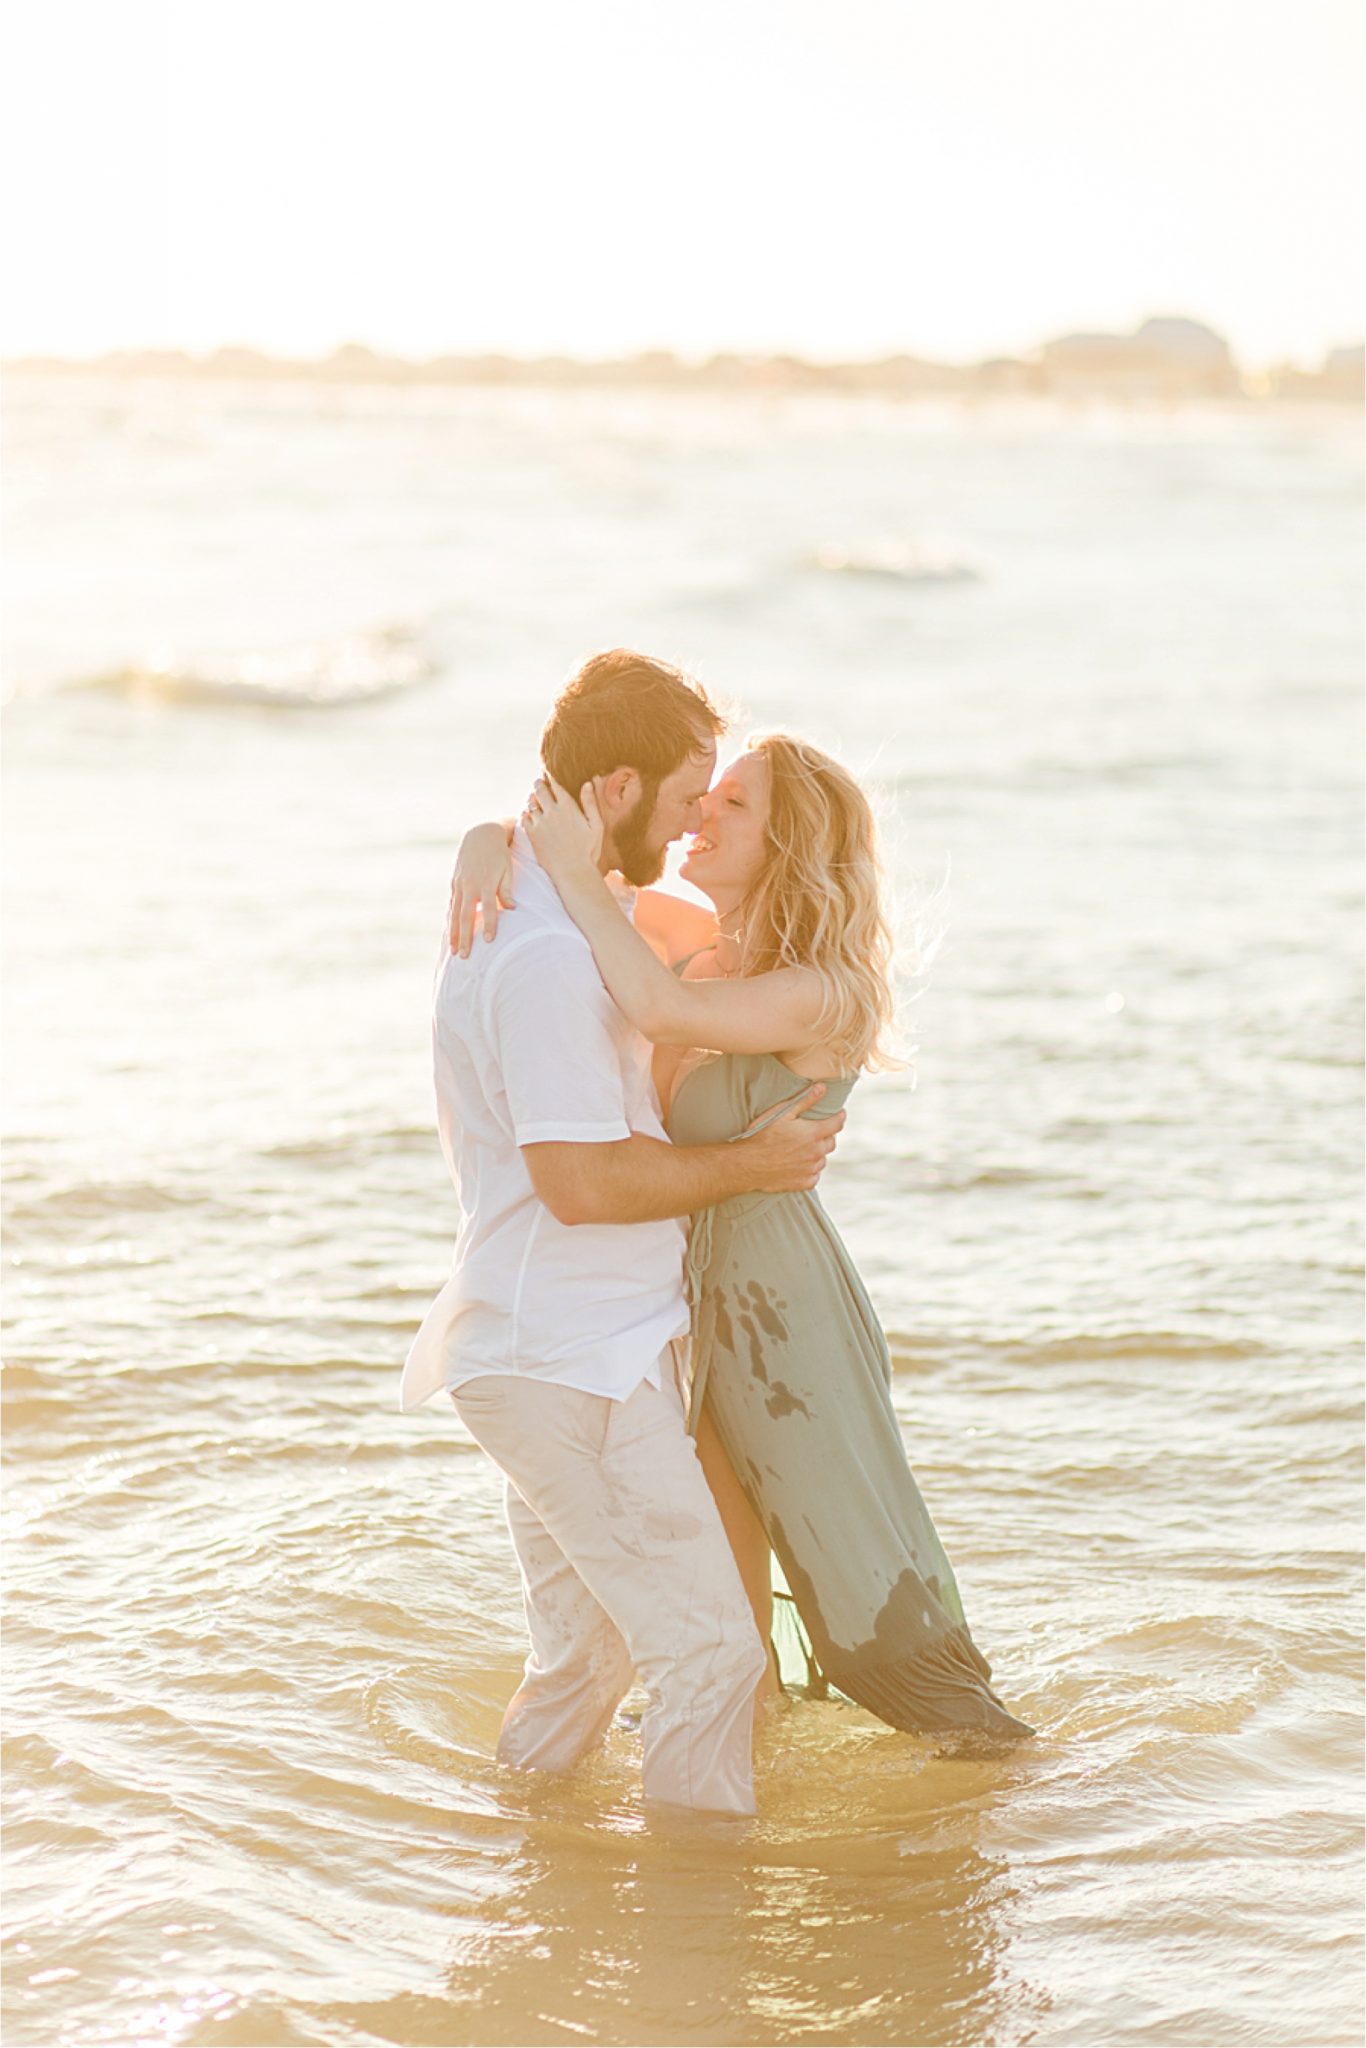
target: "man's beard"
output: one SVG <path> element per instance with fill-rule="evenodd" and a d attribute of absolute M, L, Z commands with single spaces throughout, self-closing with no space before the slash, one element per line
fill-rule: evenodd
<path fill-rule="evenodd" d="M 632 813 L 615 827 L 613 835 L 617 867 L 628 882 L 638 887 L 648 886 L 658 881 L 664 870 L 667 844 L 655 846 L 650 843 L 649 832 L 656 804 L 657 786 L 645 785 Z"/>

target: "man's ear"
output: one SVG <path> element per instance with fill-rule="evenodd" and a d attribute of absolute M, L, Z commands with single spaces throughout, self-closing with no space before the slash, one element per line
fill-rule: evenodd
<path fill-rule="evenodd" d="M 641 787 L 639 774 L 634 768 L 620 767 L 601 777 L 592 778 L 603 818 L 610 826 L 616 819 L 632 809 L 639 798 Z"/>

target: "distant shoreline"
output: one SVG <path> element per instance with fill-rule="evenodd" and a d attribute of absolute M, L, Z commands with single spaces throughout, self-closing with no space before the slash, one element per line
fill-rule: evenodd
<path fill-rule="evenodd" d="M 1315 371 L 1285 365 L 1260 374 L 1241 370 L 1223 339 L 1195 321 L 1166 319 L 1147 321 L 1133 335 L 1081 334 L 1059 337 L 1028 357 L 998 357 L 967 365 L 946 364 L 901 353 L 870 361 L 821 362 L 790 354 L 717 354 L 695 361 L 661 349 L 604 361 L 561 356 L 443 355 L 420 362 L 383 354 L 353 343 L 312 361 L 277 357 L 250 348 L 226 347 L 200 356 L 177 350 L 119 350 L 86 360 L 40 356 L 10 358 L 1 366 L 9 375 L 465 388 L 736 392 L 765 394 L 828 393 L 901 399 L 1090 398 L 1125 403 L 1326 401 L 1361 405 L 1363 398 L 1363 351 L 1359 346 L 1333 350 Z"/>

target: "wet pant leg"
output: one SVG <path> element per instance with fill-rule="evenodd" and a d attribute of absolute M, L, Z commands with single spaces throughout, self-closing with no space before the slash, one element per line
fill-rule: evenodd
<path fill-rule="evenodd" d="M 525 1376 L 499 1373 L 467 1381 L 451 1395 L 464 1424 L 505 1473 L 516 1501 L 509 1518 L 523 1576 L 532 1649 L 525 1680 L 510 1709 L 499 1754 L 533 1767 L 566 1768 L 598 1740 L 611 1718 L 628 1658 L 649 1695 L 643 1725 L 645 1794 L 672 1804 L 735 1814 L 754 1813 L 751 1750 L 755 1688 L 765 1669 L 765 1655 L 729 1544 L 686 1428 L 675 1383 L 659 1389 L 644 1380 L 621 1402 Z"/>

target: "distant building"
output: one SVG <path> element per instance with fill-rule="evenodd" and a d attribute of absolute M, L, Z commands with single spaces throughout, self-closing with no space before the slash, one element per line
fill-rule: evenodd
<path fill-rule="evenodd" d="M 367 346 L 356 343 L 347 343 L 337 348 L 318 368 L 318 373 L 325 377 L 342 381 L 370 382 L 392 380 L 402 367 L 395 360 L 383 357 Z"/>
<path fill-rule="evenodd" d="M 204 369 L 210 375 L 246 379 L 269 378 L 279 373 L 279 365 L 262 352 L 253 348 L 238 346 L 223 346 L 212 352 L 205 360 Z"/>
<path fill-rule="evenodd" d="M 993 357 L 978 363 L 971 374 L 973 391 L 991 397 L 1035 396 L 1046 388 L 1043 370 L 1039 364 L 1012 357 Z"/>
<path fill-rule="evenodd" d="M 625 384 L 638 384 L 648 387 L 670 387 L 688 380 L 685 367 L 672 351 L 657 348 L 641 351 L 612 365 L 613 381 Z"/>
<path fill-rule="evenodd" d="M 1318 371 L 1303 371 L 1292 365 L 1279 365 L 1270 376 L 1270 394 L 1277 399 L 1322 401 L 1361 404 L 1366 396 L 1366 345 L 1358 344 L 1334 348 L 1328 352 Z"/>
<path fill-rule="evenodd" d="M 196 363 L 186 352 L 175 349 L 145 349 L 141 350 L 117 350 L 109 352 L 96 367 L 114 376 L 163 376 L 176 377 L 191 376 L 196 373 Z"/>
<path fill-rule="evenodd" d="M 1160 316 L 1146 319 L 1136 331 L 1133 340 L 1136 345 L 1156 350 L 1166 355 L 1210 368 L 1229 369 L 1233 366 L 1229 344 L 1216 331 L 1197 321 L 1183 316 Z"/>
<path fill-rule="evenodd" d="M 963 389 L 971 382 L 973 371 L 900 352 L 870 363 L 846 365 L 840 381 L 848 388 L 905 398 L 948 396 Z"/>
<path fill-rule="evenodd" d="M 1043 389 L 1060 397 L 1101 397 L 1129 400 L 1166 400 L 1239 396 L 1243 384 L 1226 340 L 1198 321 L 1181 317 L 1160 317 L 1147 320 L 1131 335 L 1091 332 L 1068 334 L 1045 344 L 1040 354 Z"/>

